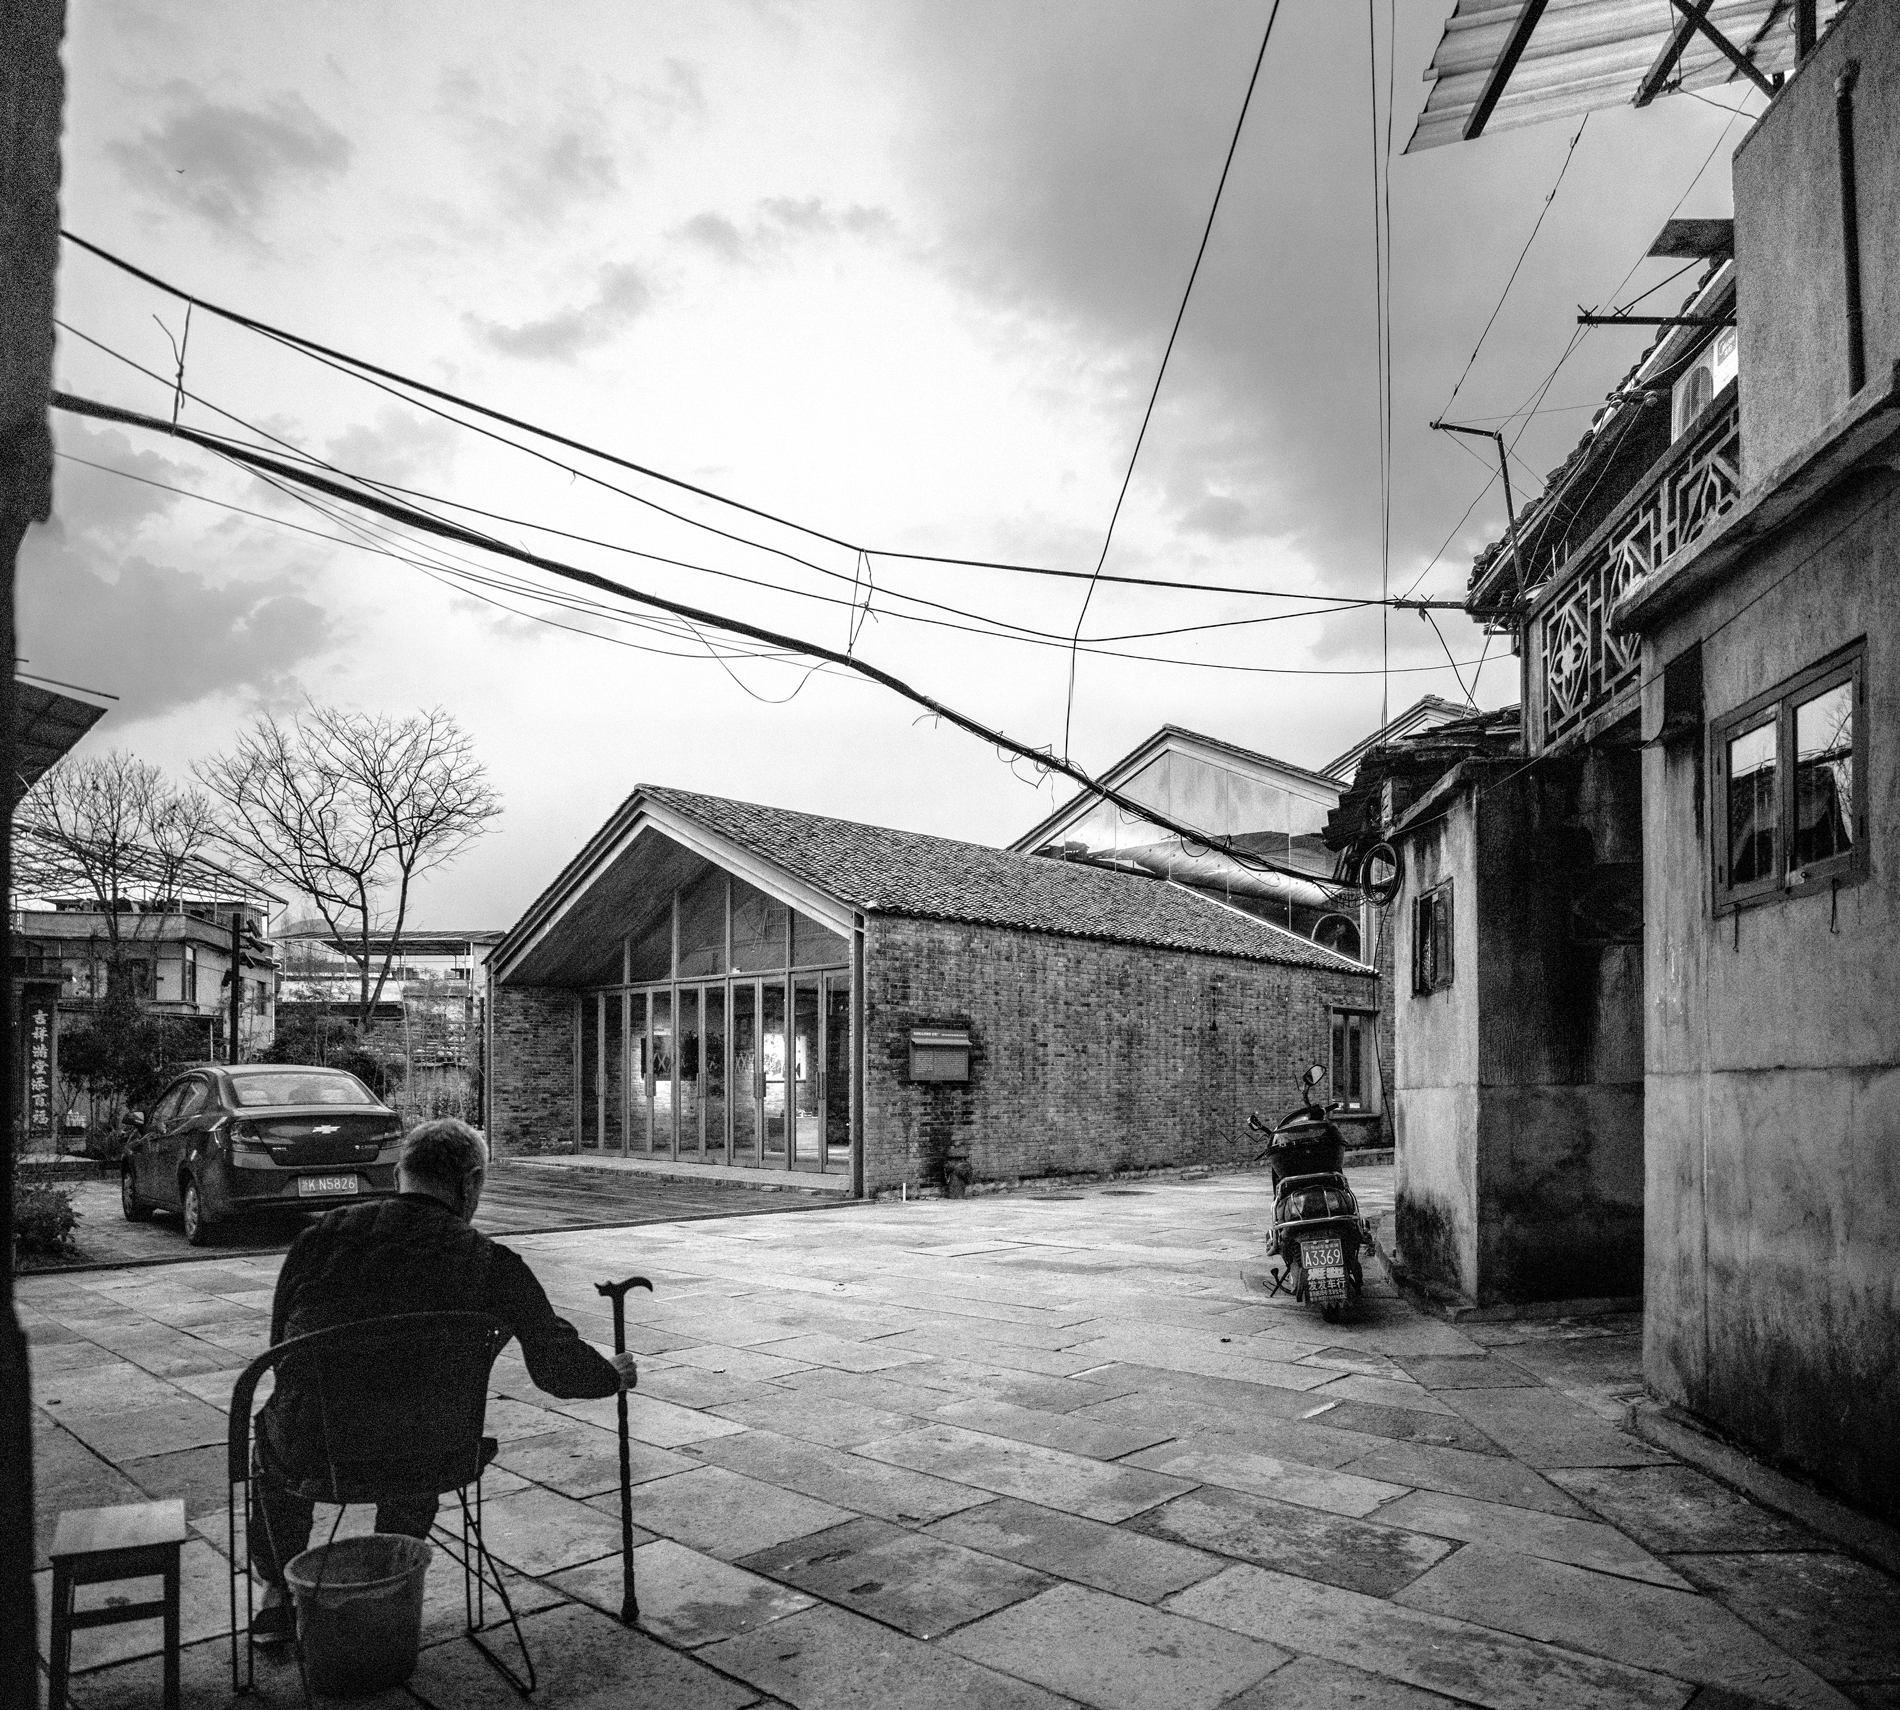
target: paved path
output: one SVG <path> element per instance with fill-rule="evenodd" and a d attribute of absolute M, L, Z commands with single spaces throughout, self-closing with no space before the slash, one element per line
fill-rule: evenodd
<path fill-rule="evenodd" d="M 1454 1329 L 1380 1290 L 1357 1322 L 1336 1325 L 1257 1286 L 1263 1179 L 1245 1175 L 522 1237 L 515 1243 L 589 1337 L 609 1333 L 595 1279 L 644 1270 L 658 1293 L 633 1298 L 643 1377 L 632 1407 L 642 1632 L 618 1627 L 617 1482 L 612 1402 L 552 1402 L 504 1355 L 487 1424 L 504 1445 L 488 1489 L 488 1529 L 524 1604 L 546 1705 L 915 1710 L 1191 1710 L 1478 1704 L 1496 1709 L 1900 1705 L 1900 1593 L 1890 1579 L 1615 1428 L 1621 1398 L 1635 1390 L 1634 1326 L 1626 1321 Z M 42 1534 L 60 1507 L 181 1494 L 202 1536 L 187 1548 L 187 1700 L 224 1705 L 221 1415 L 234 1370 L 262 1346 L 275 1259 L 248 1256 L 184 1266 L 27 1279 L 20 1290 L 34 1336 Z M 518 1704 L 460 1637 L 453 1569 L 437 1558 L 416 1687 L 437 1705 Z M 81 1634 L 78 1703 L 96 1707 L 155 1703 L 156 1667 L 137 1628 Z M 294 1669 L 262 1664 L 262 1706 L 298 1703 Z M 1390 1170 L 1362 1173 L 1367 1203 L 1389 1203 Z"/>
<path fill-rule="evenodd" d="M 837 1204 L 836 1194 L 800 1190 L 773 1176 L 762 1186 L 651 1175 L 557 1170 L 512 1166 L 504 1159 L 492 1168 L 477 1217 L 478 1226 L 493 1236 L 770 1212 Z M 117 1179 L 103 1176 L 58 1184 L 71 1190 L 80 1215 L 75 1250 L 65 1261 L 34 1261 L 33 1271 L 56 1271 L 84 1266 L 193 1262 L 220 1255 L 281 1254 L 314 1214 L 290 1212 L 236 1222 L 221 1229 L 212 1250 L 189 1248 L 177 1216 L 159 1212 L 149 1223 L 130 1223 L 122 1217 Z"/>

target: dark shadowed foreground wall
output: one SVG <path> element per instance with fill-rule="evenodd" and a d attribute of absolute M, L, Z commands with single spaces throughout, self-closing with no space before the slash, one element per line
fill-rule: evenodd
<path fill-rule="evenodd" d="M 1529 765 L 1519 759 L 1475 765 L 1403 839 L 1405 865 L 1397 939 L 1397 1236 L 1407 1268 L 1480 1304 L 1636 1296 L 1643 1280 L 1643 1112 L 1639 773 L 1634 750 L 1595 748 Z M 1448 884 L 1452 899 L 1452 975 L 1440 990 L 1413 992 L 1413 899 Z"/>
<path fill-rule="evenodd" d="M 1655 1392 L 1893 1521 L 1900 1521 L 1900 882 L 1900 480 L 1891 436 L 1881 457 L 1867 460 L 1645 632 L 1646 729 L 1662 736 L 1645 749 L 1646 886 L 1652 902 L 1648 944 L 1646 1377 Z M 1800 492 L 1802 464 L 1821 455 L 1849 404 L 1836 78 L 1857 62 L 1853 103 L 1866 316 L 1866 402 L 1892 385 L 1900 345 L 1900 5 L 1866 0 L 1849 10 L 1737 153 L 1735 181 L 1745 505 Z M 1726 828 L 1710 779 L 1711 725 L 1857 643 L 1862 648 L 1864 762 L 1851 775 L 1865 864 L 1838 884 L 1789 884 L 1736 911 L 1712 908 L 1711 845 Z M 1699 649 L 1705 724 L 1675 741 L 1664 731 L 1664 673 Z"/>
<path fill-rule="evenodd" d="M 1075 938 L 874 915 L 867 930 L 865 1191 L 941 1181 L 945 1157 L 965 1158 L 978 1181 L 1248 1159 L 1261 1147 L 1245 1130 L 1249 1109 L 1270 1120 L 1299 1102 L 1298 1076 L 1309 1062 L 1328 1063 L 1331 1007 L 1376 1008 L 1378 984 L 1370 973 L 1293 967 Z M 913 1026 L 968 1027 L 973 1041 L 971 1079 L 966 1085 L 909 1082 L 907 1036 Z"/>

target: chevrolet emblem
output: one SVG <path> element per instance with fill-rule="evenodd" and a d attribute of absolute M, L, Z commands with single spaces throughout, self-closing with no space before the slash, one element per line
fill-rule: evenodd
<path fill-rule="evenodd" d="M 338 1131 L 338 1125 L 316 1125 L 309 1131 L 315 1135 L 325 1135 L 332 1134 Z"/>

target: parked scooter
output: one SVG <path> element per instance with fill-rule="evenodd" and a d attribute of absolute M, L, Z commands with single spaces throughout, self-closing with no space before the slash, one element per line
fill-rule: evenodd
<path fill-rule="evenodd" d="M 1273 1273 L 1273 1294 L 1287 1286 L 1297 1301 L 1320 1303 L 1326 1321 L 1336 1321 L 1361 1298 L 1363 1283 L 1359 1252 L 1374 1248 L 1369 1222 L 1360 1217 L 1358 1203 L 1344 1175 L 1345 1139 L 1329 1116 L 1333 1107 L 1314 1102 L 1313 1094 L 1326 1075 L 1321 1065 L 1312 1065 L 1301 1079 L 1307 1101 L 1268 1129 L 1255 1113 L 1249 1116 L 1249 1129 L 1271 1136 L 1262 1156 L 1269 1159 L 1273 1185 L 1273 1219 L 1268 1253 L 1281 1264 Z"/>

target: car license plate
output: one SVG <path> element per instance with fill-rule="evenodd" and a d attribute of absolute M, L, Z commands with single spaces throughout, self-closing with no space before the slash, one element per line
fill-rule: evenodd
<path fill-rule="evenodd" d="M 298 1193 L 302 1196 L 353 1194 L 359 1190 L 359 1179 L 354 1173 L 341 1175 L 303 1176 L 298 1179 Z"/>
<path fill-rule="evenodd" d="M 1338 1238 L 1309 1240 L 1303 1243 L 1302 1251 L 1309 1299 L 1324 1301 L 1342 1300 L 1346 1297 L 1347 1285 L 1342 1242 Z"/>

